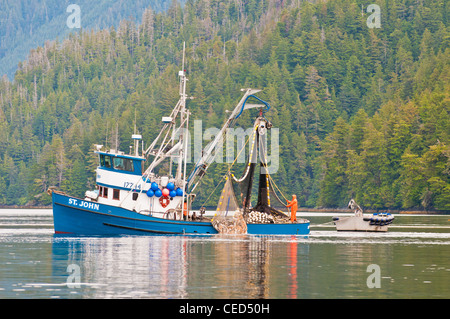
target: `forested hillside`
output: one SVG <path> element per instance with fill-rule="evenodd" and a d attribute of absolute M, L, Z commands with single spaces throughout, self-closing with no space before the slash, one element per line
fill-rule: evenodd
<path fill-rule="evenodd" d="M 273 177 L 285 195 L 296 194 L 302 207 L 343 207 L 351 197 L 366 208 L 438 209 L 450 211 L 450 59 L 449 6 L 445 0 L 373 0 L 381 8 L 381 28 L 369 28 L 366 21 L 370 14 L 366 12 L 367 2 L 351 0 L 316 1 L 246 0 L 188 0 L 182 8 L 175 0 L 166 12 L 157 13 L 149 8 L 143 12 L 140 25 L 124 19 L 117 28 L 73 34 L 61 42 L 48 42 L 32 51 L 28 60 L 21 63 L 13 81 L 3 78 L 0 82 L 0 205 L 50 204 L 50 198 L 45 192 L 49 186 L 56 186 L 71 194 L 82 196 L 85 190 L 94 186 L 96 159 L 93 153 L 93 143 L 115 145 L 116 139 L 121 150 L 128 151 L 136 113 L 137 127 L 148 145 L 160 129 L 161 116 L 166 116 L 178 98 L 177 73 L 181 65 L 183 41 L 186 41 L 188 92 L 196 98 L 188 102 L 194 118 L 203 120 L 203 127 L 221 127 L 226 115 L 225 110 L 234 106 L 241 97 L 240 88 L 249 87 L 264 89 L 258 96 L 268 101 L 272 107 L 266 115 L 280 131 L 280 168 Z M 217 164 L 208 170 L 198 204 L 202 204 L 224 171 Z M 243 126 L 250 126 L 252 116 L 248 113 L 242 116 Z M 217 199 L 213 195 L 207 204 L 215 205 Z"/>
<path fill-rule="evenodd" d="M 67 24 L 67 19 L 72 22 L 71 15 L 75 11 L 68 6 L 75 4 L 80 8 L 80 28 L 87 30 L 93 29 L 98 30 L 113 26 L 117 27 L 122 19 L 133 19 L 140 22 L 142 11 L 150 5 L 157 12 L 163 11 L 169 7 L 171 0 L 81 0 L 74 1 L 67 0 L 0 0 L 0 76 L 6 74 L 11 80 L 17 68 L 17 64 L 27 58 L 30 49 L 43 45 L 48 40 L 58 39 L 62 40 L 70 33 L 76 32 L 81 29 Z"/>

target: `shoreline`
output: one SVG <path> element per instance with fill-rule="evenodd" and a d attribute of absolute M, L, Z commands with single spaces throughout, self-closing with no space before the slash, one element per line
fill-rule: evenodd
<path fill-rule="evenodd" d="M 385 212 L 393 214 L 405 214 L 414 215 L 423 214 L 446 215 L 450 215 L 450 211 L 434 210 L 411 210 L 389 209 L 378 209 L 380 210 L 372 209 L 366 209 L 363 213 L 368 213 Z M 352 213 L 352 210 L 344 208 L 317 208 L 299 207 L 297 211 L 298 213 L 305 212 L 342 213 Z M 5 209 L 52 209 L 52 205 L 46 206 L 26 206 L 13 205 L 9 206 L 0 206 L 0 210 Z M 215 207 L 204 207 L 208 210 L 215 210 Z M 197 210 L 200 208 L 192 208 L 192 210 Z"/>
<path fill-rule="evenodd" d="M 362 213 L 371 213 L 384 212 L 394 214 L 408 214 L 412 215 L 417 214 L 426 214 L 445 215 L 449 215 L 450 211 L 434 210 L 415 210 L 409 209 L 405 210 L 395 209 L 364 209 Z M 353 211 L 349 209 L 341 208 L 313 208 L 299 207 L 298 212 L 304 211 L 313 212 L 326 212 L 347 213 L 353 213 Z"/>

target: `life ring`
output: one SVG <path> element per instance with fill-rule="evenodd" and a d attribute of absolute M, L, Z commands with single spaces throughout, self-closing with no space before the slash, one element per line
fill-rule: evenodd
<path fill-rule="evenodd" d="M 170 202 L 170 200 L 168 196 L 161 196 L 159 199 L 159 201 L 162 207 L 164 208 L 168 206 Z"/>

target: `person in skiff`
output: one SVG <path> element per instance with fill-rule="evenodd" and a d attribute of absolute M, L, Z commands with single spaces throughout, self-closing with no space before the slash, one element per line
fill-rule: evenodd
<path fill-rule="evenodd" d="M 296 195 L 292 195 L 292 199 L 290 202 L 288 199 L 288 205 L 286 205 L 287 208 L 291 207 L 291 221 L 293 222 L 297 221 L 296 217 L 296 213 L 298 208 L 298 204 L 297 202 Z"/>

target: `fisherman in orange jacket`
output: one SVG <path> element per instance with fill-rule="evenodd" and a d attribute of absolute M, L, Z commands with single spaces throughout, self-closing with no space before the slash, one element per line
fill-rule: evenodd
<path fill-rule="evenodd" d="M 183 206 L 183 219 L 186 221 L 188 218 L 188 212 L 187 201 L 185 198 Z"/>
<path fill-rule="evenodd" d="M 297 195 L 291 195 L 293 196 L 291 201 L 288 200 L 288 205 L 285 207 L 289 208 L 290 206 L 291 210 L 291 220 L 292 222 L 297 221 L 296 216 L 296 214 L 298 207 L 296 196 Z"/>

